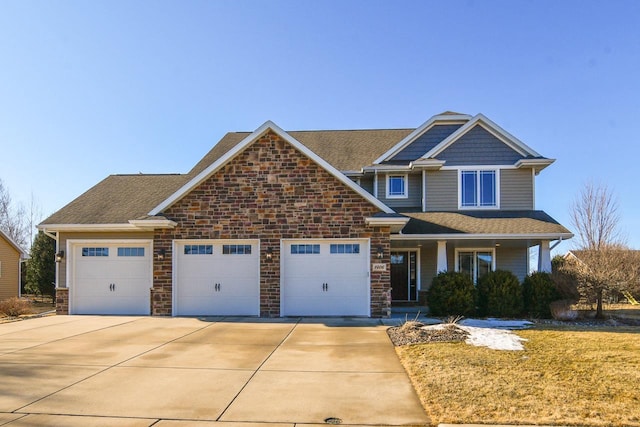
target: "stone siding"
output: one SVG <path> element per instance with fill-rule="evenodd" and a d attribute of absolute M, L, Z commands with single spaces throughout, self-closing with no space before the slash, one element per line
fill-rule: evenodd
<path fill-rule="evenodd" d="M 152 294 L 152 315 L 170 315 L 172 306 L 172 240 L 177 239 L 260 239 L 260 315 L 264 317 L 280 317 L 280 239 L 325 238 L 369 238 L 372 262 L 389 262 L 389 227 L 368 227 L 364 220 L 380 210 L 270 130 L 162 214 L 179 224 L 173 229 L 155 230 L 154 251 L 165 250 L 165 257 L 163 261 L 154 260 L 154 282 Z M 389 270 L 381 273 L 371 272 L 371 316 L 385 315 L 389 304 L 385 295 L 390 285 Z M 385 256 L 381 261 L 377 259 L 377 247 L 383 247 Z M 269 248 L 273 251 L 271 261 L 266 255 Z"/>
<path fill-rule="evenodd" d="M 56 315 L 69 315 L 69 288 L 56 288 L 55 296 L 56 300 Z"/>

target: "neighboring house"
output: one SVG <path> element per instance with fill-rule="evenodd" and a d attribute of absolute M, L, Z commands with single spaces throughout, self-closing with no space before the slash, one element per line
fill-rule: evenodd
<path fill-rule="evenodd" d="M 0 229 L 0 301 L 13 297 L 18 297 L 20 293 L 21 262 L 26 256 L 26 252 L 13 240 Z"/>
<path fill-rule="evenodd" d="M 187 175 L 111 175 L 40 224 L 39 228 L 57 239 L 59 264 L 57 274 L 58 312 L 77 314 L 230 315 L 280 316 L 321 315 L 380 316 L 387 315 L 391 301 L 416 302 L 440 270 L 463 270 L 475 278 L 492 269 L 508 269 L 523 279 L 529 270 L 529 247 L 540 245 L 540 270 L 551 270 L 550 242 L 572 238 L 572 234 L 545 213 L 535 209 L 535 175 L 552 163 L 482 115 L 472 116 L 448 112 L 433 117 L 416 129 L 286 132 L 270 121 L 253 132 L 227 133 Z"/>

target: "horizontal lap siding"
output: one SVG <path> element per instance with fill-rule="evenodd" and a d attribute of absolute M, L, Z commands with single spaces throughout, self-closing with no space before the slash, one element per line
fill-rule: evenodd
<path fill-rule="evenodd" d="M 1 264 L 0 279 L 0 300 L 18 296 L 19 286 L 19 262 L 20 256 L 13 246 L 9 245 L 3 238 L 0 238 L 0 260 Z"/>
<path fill-rule="evenodd" d="M 440 170 L 442 171 L 427 172 L 426 182 L 427 192 L 427 211 L 450 211 L 457 210 L 458 206 L 457 179 L 457 170 Z"/>
<path fill-rule="evenodd" d="M 527 269 L 528 265 L 528 248 L 524 246 L 519 248 L 496 248 L 496 269 L 511 271 L 522 282 L 528 273 Z"/>
<path fill-rule="evenodd" d="M 504 210 L 525 210 L 534 209 L 533 175 L 531 169 L 503 169 L 500 173 L 500 180 L 501 194 L 500 207 Z"/>
<path fill-rule="evenodd" d="M 445 160 L 447 166 L 466 166 L 489 165 L 512 165 L 523 157 L 481 126 L 477 125 L 456 141 L 442 152 L 436 156 L 438 160 Z"/>

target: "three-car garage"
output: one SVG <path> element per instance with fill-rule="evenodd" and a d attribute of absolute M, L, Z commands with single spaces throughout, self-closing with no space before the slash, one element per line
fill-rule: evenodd
<path fill-rule="evenodd" d="M 301 239 L 296 240 L 282 240 L 280 246 L 280 316 L 370 316 L 369 239 Z M 173 240 L 172 277 L 172 315 L 177 316 L 260 316 L 260 286 L 260 240 L 193 240 Z M 67 241 L 71 256 L 67 265 L 70 294 L 70 314 L 83 314 L 150 315 L 150 289 L 153 284 L 153 242 L 149 240 L 95 241 L 85 240 Z M 278 262 L 269 257 L 262 262 Z"/>

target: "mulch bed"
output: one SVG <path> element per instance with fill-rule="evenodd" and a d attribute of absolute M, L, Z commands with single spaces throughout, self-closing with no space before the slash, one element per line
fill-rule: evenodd
<path fill-rule="evenodd" d="M 452 324 L 438 329 L 431 328 L 423 329 L 423 324 L 419 322 L 413 322 L 408 322 L 401 326 L 388 328 L 387 332 L 392 342 L 396 346 L 400 346 L 414 344 L 419 344 L 433 342 L 456 342 L 465 341 L 469 334 Z"/>

